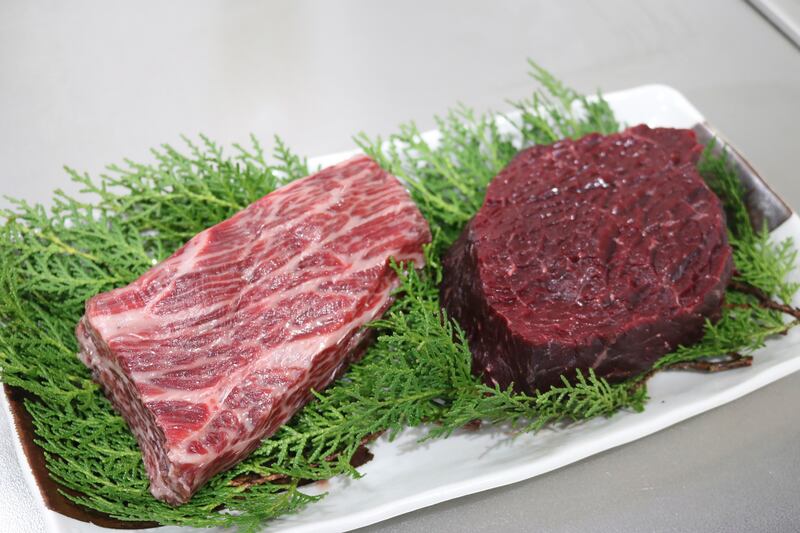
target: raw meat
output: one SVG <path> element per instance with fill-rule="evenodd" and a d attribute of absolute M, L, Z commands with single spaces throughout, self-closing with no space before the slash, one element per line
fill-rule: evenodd
<path fill-rule="evenodd" d="M 608 136 L 593 134 L 576 141 L 566 140 L 547 146 L 535 146 L 520 153 L 489 185 L 485 202 L 445 257 L 441 299 L 444 307 L 465 331 L 473 356 L 473 369 L 488 382 L 527 392 L 542 391 L 590 368 L 611 381 L 618 381 L 648 370 L 657 359 L 682 344 L 692 344 L 702 337 L 704 320 L 717 318 L 733 265 L 722 207 L 717 197 L 708 189 L 695 167 L 701 150 L 692 131 L 639 126 Z"/>
<path fill-rule="evenodd" d="M 260 199 L 231 218 L 198 234 L 177 252 L 126 287 L 95 296 L 86 303 L 86 313 L 77 327 L 81 358 L 127 422 L 140 444 L 154 497 L 173 504 L 185 503 L 208 478 L 243 459 L 309 400 L 311 389 L 322 390 L 359 355 L 368 339 L 364 325 L 380 316 L 390 305 L 397 278 L 388 264 L 389 257 L 423 266 L 422 245 L 431 239 L 427 223 L 400 183 L 366 156 L 359 156 L 288 185 Z"/>

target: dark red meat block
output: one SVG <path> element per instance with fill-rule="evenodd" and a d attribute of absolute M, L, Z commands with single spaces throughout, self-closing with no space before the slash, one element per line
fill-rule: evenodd
<path fill-rule="evenodd" d="M 243 459 L 309 400 L 311 389 L 322 390 L 360 354 L 369 338 L 365 324 L 379 317 L 389 305 L 398 282 L 388 258 L 423 264 L 422 245 L 431 239 L 427 223 L 400 183 L 367 157 L 360 156 L 290 184 L 262 198 L 229 219 L 196 235 L 174 254 L 129 285 L 91 298 L 77 329 L 81 358 L 104 388 L 116 409 L 123 415 L 141 447 L 154 496 L 175 505 L 186 501 L 207 479 Z"/>
<path fill-rule="evenodd" d="M 607 137 L 597 134 L 524 150 L 490 183 L 484 204 L 445 257 L 441 298 L 444 308 L 465 330 L 474 359 L 474 371 L 504 388 L 513 382 L 519 391 L 544 390 L 562 382 L 560 376 L 575 377 L 577 369 L 594 369 L 598 375 L 615 382 L 648 370 L 661 355 L 701 339 L 706 318 L 716 319 L 733 266 L 721 204 L 695 169 L 701 149 L 690 130 L 637 127 Z"/>

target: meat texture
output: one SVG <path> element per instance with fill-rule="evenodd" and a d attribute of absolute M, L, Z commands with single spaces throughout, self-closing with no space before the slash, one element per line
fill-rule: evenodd
<path fill-rule="evenodd" d="M 185 503 L 206 480 L 244 458 L 309 400 L 311 389 L 322 390 L 360 354 L 367 339 L 364 325 L 381 315 L 390 304 L 397 279 L 388 262 L 390 257 L 423 265 L 422 244 L 431 240 L 428 225 L 400 183 L 366 156 L 360 156 L 290 184 L 266 196 L 230 218 L 198 234 L 174 254 L 129 285 L 91 298 L 77 329 L 81 357 L 130 427 L 142 450 L 154 497 L 173 504 Z"/>
<path fill-rule="evenodd" d="M 444 307 L 465 331 L 473 356 L 474 370 L 488 382 L 530 393 L 560 384 L 562 375 L 573 379 L 580 368 L 616 382 L 648 370 L 661 355 L 701 339 L 706 318 L 717 319 L 733 266 L 721 202 L 707 187 L 695 167 L 701 150 L 692 131 L 639 126 L 606 137 L 597 134 L 524 150 L 490 183 L 484 204 L 445 256 L 441 299 Z"/>

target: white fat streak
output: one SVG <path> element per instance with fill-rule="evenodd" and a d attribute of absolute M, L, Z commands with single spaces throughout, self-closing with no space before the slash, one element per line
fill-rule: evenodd
<path fill-rule="evenodd" d="M 93 315 L 89 318 L 92 326 L 101 336 L 107 342 L 120 335 L 131 334 L 151 328 L 155 317 L 149 310 L 159 301 L 161 297 L 156 297 L 144 307 L 129 309 L 123 312 L 104 315 Z M 170 282 L 161 292 L 161 296 L 173 288 L 176 281 L 192 270 L 199 255 L 208 240 L 208 229 L 193 238 L 185 245 L 183 253 L 176 257 L 170 257 L 157 269 L 164 270 L 175 269 Z M 189 310 L 185 314 L 189 314 Z"/>

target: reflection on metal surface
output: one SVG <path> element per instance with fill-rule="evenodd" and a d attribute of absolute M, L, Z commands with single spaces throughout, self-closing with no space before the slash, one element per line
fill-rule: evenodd
<path fill-rule="evenodd" d="M 796 0 L 747 0 L 750 5 L 769 21 L 772 25 L 793 43 L 796 47 L 800 48 L 800 1 Z"/>
<path fill-rule="evenodd" d="M 713 139 L 718 140 L 713 150 L 717 155 L 724 150 L 741 181 L 746 191 L 745 200 L 754 228 L 761 229 L 765 223 L 770 232 L 788 219 L 792 213 L 791 209 L 770 188 L 742 155 L 715 130 L 704 122 L 693 127 L 700 143 L 706 144 Z"/>

